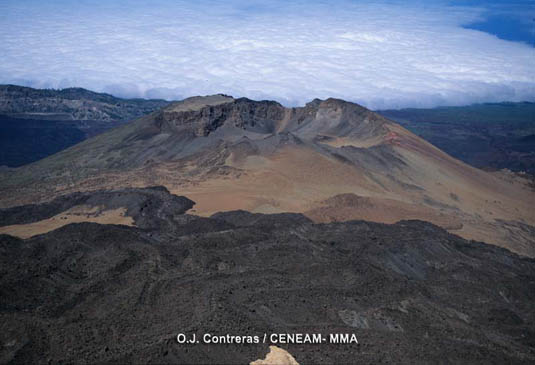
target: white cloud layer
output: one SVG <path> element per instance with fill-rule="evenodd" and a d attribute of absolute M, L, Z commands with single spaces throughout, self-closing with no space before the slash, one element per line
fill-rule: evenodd
<path fill-rule="evenodd" d="M 486 33 L 462 28 L 462 25 L 481 18 L 485 8 L 448 6 L 444 3 L 383 1 L 379 2 L 335 1 L 206 1 L 137 0 L 117 1 L 19 0 L 0 2 L 0 83 L 15 83 L 38 87 L 63 87 L 78 86 L 126 97 L 146 97 L 178 99 L 188 96 L 221 93 L 247 97 L 278 100 L 287 105 L 301 105 L 314 98 L 337 97 L 358 102 L 374 109 L 413 106 L 458 105 L 476 102 L 535 100 L 535 48 L 519 43 L 501 40 Z"/>

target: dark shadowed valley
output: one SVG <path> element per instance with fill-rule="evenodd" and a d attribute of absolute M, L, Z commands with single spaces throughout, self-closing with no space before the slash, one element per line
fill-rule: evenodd
<path fill-rule="evenodd" d="M 526 172 L 532 175 L 535 174 L 535 103 L 502 103 L 482 104 L 460 107 L 444 107 L 432 109 L 417 109 L 385 110 L 378 113 L 399 123 L 452 156 L 478 168 L 495 170 L 500 169 L 507 169 L 518 172 Z"/>
<path fill-rule="evenodd" d="M 12 85 L 0 85 L 0 143 L 2 147 L 0 151 L 0 166 L 17 167 L 39 160 L 119 125 L 149 113 L 168 104 L 165 100 L 123 99 L 106 94 L 93 92 L 80 88 L 71 88 L 59 90 L 43 89 L 36 89 Z"/>

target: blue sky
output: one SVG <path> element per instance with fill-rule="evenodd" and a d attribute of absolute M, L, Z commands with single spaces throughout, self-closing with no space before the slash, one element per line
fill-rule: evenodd
<path fill-rule="evenodd" d="M 173 0 L 82 0 L 78 1 L 58 0 L 5 0 L 0 3 L 0 83 L 14 83 L 37 87 L 65 87 L 78 86 L 126 97 L 158 97 L 177 100 L 188 96 L 222 93 L 259 99 L 275 99 L 287 105 L 301 105 L 314 98 L 336 97 L 358 102 L 372 108 L 423 107 L 493 101 L 535 101 L 535 1 L 461 1 L 385 0 L 381 1 L 319 0 L 283 1 L 231 0 L 227 1 L 205 0 L 193 1 Z"/>

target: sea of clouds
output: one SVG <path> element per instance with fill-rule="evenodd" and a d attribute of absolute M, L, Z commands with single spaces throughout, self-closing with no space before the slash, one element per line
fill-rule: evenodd
<path fill-rule="evenodd" d="M 88 0 L 68 1 L 6 0 L 0 3 L 0 83 L 13 83 L 36 87 L 60 88 L 77 86 L 125 97 L 180 99 L 188 96 L 221 93 L 258 99 L 275 99 L 286 105 L 301 105 L 315 98 L 336 97 L 358 102 L 371 108 L 425 107 L 495 101 L 535 101 L 535 48 L 525 43 L 506 41 L 484 32 L 463 28 L 466 24 L 483 19 L 492 9 L 480 2 L 476 5 L 427 1 L 259 1 L 255 0 L 199 1 Z"/>

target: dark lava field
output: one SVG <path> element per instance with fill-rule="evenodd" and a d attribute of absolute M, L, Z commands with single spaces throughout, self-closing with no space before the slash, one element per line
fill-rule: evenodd
<path fill-rule="evenodd" d="M 1 225 L 37 222 L 78 204 L 124 208 L 135 223 L 135 227 L 89 223 L 70 224 L 56 230 L 24 240 L 6 235 L 0 235 L 0 363 L 190 363 L 245 364 L 265 356 L 270 343 L 221 345 L 209 344 L 179 345 L 176 334 L 257 335 L 276 333 L 355 333 L 360 344 L 275 344 L 289 351 L 300 364 L 388 363 L 425 364 L 442 363 L 531 364 L 535 362 L 535 261 L 494 246 L 464 240 L 432 224 L 419 221 L 404 221 L 391 225 L 358 221 L 316 225 L 301 214 L 262 215 L 238 211 L 218 213 L 208 219 L 186 214 L 194 202 L 168 193 L 165 187 L 71 194 L 46 204 L 7 209 L 0 212 Z"/>

